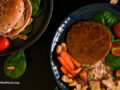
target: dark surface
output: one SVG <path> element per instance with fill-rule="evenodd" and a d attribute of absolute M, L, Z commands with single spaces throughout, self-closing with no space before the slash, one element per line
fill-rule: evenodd
<path fill-rule="evenodd" d="M 104 2 L 109 3 L 109 0 L 54 0 L 54 6 L 53 15 L 50 23 L 46 31 L 40 39 L 33 45 L 25 50 L 25 52 L 28 64 L 27 69 L 25 73 L 21 78 L 14 80 L 8 78 L 4 75 L 3 70 L 3 64 L 0 64 L 0 81 L 19 81 L 20 83 L 20 85 L 1 85 L 0 83 L 0 89 L 3 90 L 53 90 L 53 88 L 57 85 L 52 75 L 51 68 L 50 70 L 49 56 L 49 52 L 52 39 L 56 30 L 63 19 L 69 14 L 75 10 L 85 5 L 93 3 L 97 3 Z M 4 63 L 4 61 L 5 57 L 1 57 L 0 63 Z"/>

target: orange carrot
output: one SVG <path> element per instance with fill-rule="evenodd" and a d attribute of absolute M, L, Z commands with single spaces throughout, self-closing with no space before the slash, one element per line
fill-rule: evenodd
<path fill-rule="evenodd" d="M 72 72 L 72 70 L 71 69 L 66 62 L 61 56 L 58 56 L 57 58 L 59 61 L 68 71 L 69 72 L 74 76 L 76 75 Z"/>
<path fill-rule="evenodd" d="M 75 66 L 79 68 L 81 66 L 80 62 L 76 60 L 71 56 L 69 54 L 69 56 L 71 60 L 74 64 Z"/>
<path fill-rule="evenodd" d="M 61 51 L 60 54 L 60 56 L 64 59 L 71 69 L 72 71 L 75 70 L 75 67 L 70 58 L 67 52 L 63 51 Z"/>
<path fill-rule="evenodd" d="M 67 69 L 63 66 L 62 65 L 60 69 L 64 74 L 68 74 L 68 73 Z"/>

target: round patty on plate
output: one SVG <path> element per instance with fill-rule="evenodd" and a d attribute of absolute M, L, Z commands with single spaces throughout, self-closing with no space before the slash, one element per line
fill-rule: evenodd
<path fill-rule="evenodd" d="M 77 60 L 82 64 L 94 64 L 101 60 L 103 60 L 108 54 L 110 50 L 112 42 L 111 41 L 111 36 L 109 32 L 105 26 L 99 23 L 98 23 L 91 21 L 80 21 L 78 22 L 72 26 L 67 35 L 67 39 L 66 41 L 69 53 Z"/>

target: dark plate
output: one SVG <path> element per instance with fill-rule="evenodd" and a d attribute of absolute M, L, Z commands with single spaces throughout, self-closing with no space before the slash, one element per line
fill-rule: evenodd
<path fill-rule="evenodd" d="M 39 40 L 39 36 L 40 38 L 46 29 L 48 25 L 52 14 L 53 6 L 53 0 L 41 0 L 41 4 L 40 7 L 42 10 L 42 12 L 40 16 L 36 18 L 34 18 L 33 24 L 33 28 L 32 33 L 29 34 L 31 35 L 29 35 L 27 40 L 24 40 L 26 41 L 18 39 L 10 41 L 10 46 L 7 50 L 0 52 L 0 55 L 4 55 L 13 53 L 18 51 L 22 49 L 24 49 L 28 47 L 34 43 L 38 38 Z"/>
<path fill-rule="evenodd" d="M 63 89 L 61 90 L 69 90 L 73 88 L 68 87 L 68 84 L 62 82 L 61 79 L 62 72 L 59 70 L 60 66 L 61 66 L 56 57 L 57 57 L 56 50 L 56 46 L 62 42 L 65 42 L 66 36 L 67 33 L 72 24 L 74 24 L 76 21 L 81 20 L 91 20 L 96 13 L 100 11 L 105 10 L 112 12 L 116 17 L 119 22 L 120 20 L 120 7 L 116 5 L 112 5 L 104 3 L 100 3 L 98 4 L 94 4 L 88 5 L 78 9 L 65 18 L 56 31 L 56 32 L 53 39 L 51 46 L 50 55 L 50 61 L 51 67 L 53 74 L 54 77 L 59 86 Z"/>

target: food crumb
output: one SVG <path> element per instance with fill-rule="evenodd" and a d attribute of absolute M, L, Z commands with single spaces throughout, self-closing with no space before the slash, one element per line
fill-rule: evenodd
<path fill-rule="evenodd" d="M 14 70 L 16 68 L 13 66 L 9 66 L 8 65 L 7 70 Z"/>
<path fill-rule="evenodd" d="M 118 0 L 110 0 L 110 4 L 117 4 L 118 2 Z"/>

